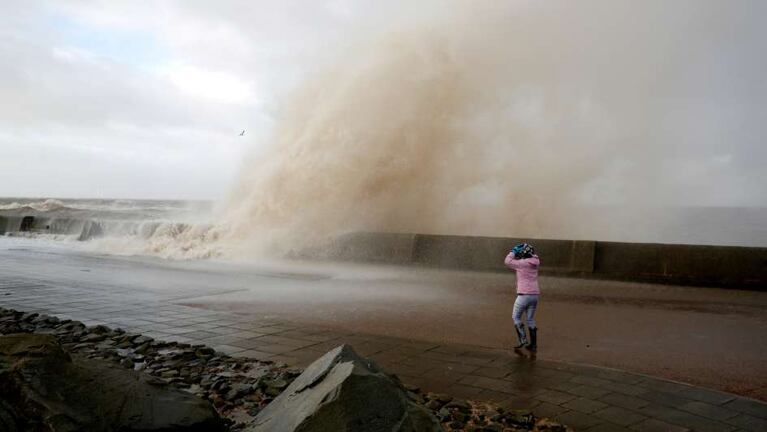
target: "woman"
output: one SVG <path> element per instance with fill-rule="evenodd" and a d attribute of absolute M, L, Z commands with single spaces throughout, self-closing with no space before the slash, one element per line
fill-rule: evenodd
<path fill-rule="evenodd" d="M 540 260 L 532 245 L 521 243 L 514 247 L 505 259 L 505 265 L 516 272 L 517 286 L 517 296 L 513 310 L 513 318 L 519 342 L 515 350 L 526 346 L 529 351 L 536 352 L 537 348 L 537 329 L 534 318 L 539 299 L 538 272 Z M 530 335 L 529 344 L 526 337 L 524 324 L 521 317 L 525 313 Z"/>

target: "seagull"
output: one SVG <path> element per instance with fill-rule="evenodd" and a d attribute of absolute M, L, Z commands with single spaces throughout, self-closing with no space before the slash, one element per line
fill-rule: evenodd
<path fill-rule="evenodd" d="M 243 131 L 238 135 L 240 136 L 244 136 L 245 132 L 245 130 L 241 130 Z"/>

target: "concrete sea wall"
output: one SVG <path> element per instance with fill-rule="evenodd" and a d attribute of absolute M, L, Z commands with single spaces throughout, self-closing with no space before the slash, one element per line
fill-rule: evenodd
<path fill-rule="evenodd" d="M 341 237 L 325 253 L 325 258 L 369 262 L 418 265 L 434 267 L 483 271 L 505 271 L 503 259 L 513 245 L 522 241 L 533 243 L 542 259 L 542 273 L 624 280 L 755 289 L 766 289 L 767 273 L 767 248 L 695 245 L 627 243 L 572 240 L 530 239 L 389 233 L 353 233 Z"/>
<path fill-rule="evenodd" d="M 502 260 L 514 244 L 524 241 L 534 244 L 542 260 L 542 273 L 575 276 L 681 284 L 756 289 L 767 289 L 767 248 L 722 246 L 609 242 L 595 241 L 505 238 L 394 233 L 351 233 L 338 238 L 330 246 L 297 252 L 295 255 L 303 257 L 422 266 L 481 271 L 506 271 Z M 24 231 L 76 235 L 79 240 L 87 240 L 104 234 L 104 222 L 73 218 L 24 217 L 17 216 L 0 216 L 0 234 Z M 112 230 L 125 235 L 151 236 L 159 223 L 115 222 L 118 226 Z"/>

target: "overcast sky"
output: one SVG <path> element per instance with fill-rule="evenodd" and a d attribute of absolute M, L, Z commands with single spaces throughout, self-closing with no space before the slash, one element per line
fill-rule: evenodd
<path fill-rule="evenodd" d="M 311 56 L 319 56 L 351 20 L 354 8 L 342 1 L 315 2 L 203 1 L 23 1 L 3 1 L 0 11 L 0 196 L 68 197 L 215 198 L 223 195 L 245 151 L 270 125 L 275 95 L 301 77 Z M 246 128 L 245 137 L 237 135 Z"/>
<path fill-rule="evenodd" d="M 10 1 L 0 3 L 0 196 L 209 199 L 224 196 L 244 154 L 269 132 L 282 94 L 350 42 L 346 38 L 367 26 L 382 26 L 390 16 L 415 15 L 440 9 L 437 1 L 407 2 L 337 0 L 323 1 L 181 1 Z M 737 108 L 727 120 L 727 151 L 712 152 L 712 157 L 687 169 L 706 172 L 708 164 L 723 166 L 716 175 L 742 177 L 743 181 L 732 182 L 738 189 L 737 198 L 720 204 L 765 205 L 765 98 L 763 41 L 767 39 L 756 2 L 739 1 L 735 15 L 755 18 L 744 23 L 755 26 L 733 45 L 717 43 L 719 35 L 707 34 L 711 44 L 704 46 L 710 74 L 719 74 L 734 85 L 712 90 L 713 99 L 706 94 L 697 95 L 702 110 L 712 100 L 726 100 Z"/>

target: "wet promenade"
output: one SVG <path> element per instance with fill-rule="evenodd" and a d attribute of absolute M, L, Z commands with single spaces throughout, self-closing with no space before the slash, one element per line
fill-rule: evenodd
<path fill-rule="evenodd" d="M 245 272 L 231 271 L 227 278 L 211 268 L 189 268 L 184 264 L 159 266 L 137 260 L 72 254 L 63 251 L 14 248 L 0 251 L 0 305 L 133 330 L 160 339 L 207 344 L 232 354 L 304 365 L 339 343 L 349 343 L 407 381 L 429 391 L 448 392 L 460 397 L 497 401 L 518 408 L 530 408 L 540 415 L 554 417 L 581 430 L 767 430 L 767 405 L 752 399 L 620 370 L 573 364 L 589 362 L 593 349 L 605 351 L 607 357 L 644 356 L 662 364 L 663 353 L 631 352 L 632 346 L 649 347 L 643 329 L 639 324 L 681 315 L 680 322 L 658 337 L 660 347 L 684 336 L 684 323 L 694 330 L 685 336 L 711 355 L 706 359 L 687 359 L 693 369 L 702 368 L 715 377 L 719 372 L 710 363 L 744 362 L 751 370 L 721 371 L 734 377 L 750 375 L 755 383 L 751 391 L 758 397 L 763 371 L 748 363 L 750 357 L 764 360 L 760 338 L 748 340 L 754 347 L 739 357 L 716 344 L 730 339 L 737 349 L 739 338 L 728 335 L 729 326 L 750 325 L 744 338 L 763 329 L 764 319 L 758 293 L 733 293 L 731 301 L 717 303 L 718 290 L 704 291 L 697 303 L 686 297 L 699 292 L 680 289 L 651 293 L 663 287 L 647 287 L 645 302 L 637 291 L 631 296 L 618 296 L 606 287 L 598 292 L 579 286 L 582 281 L 546 279 L 549 288 L 548 315 L 541 313 L 541 355 L 535 360 L 517 357 L 502 348 L 511 342 L 503 328 L 493 330 L 489 322 L 506 324 L 484 300 L 508 282 L 493 275 L 467 286 L 472 276 L 458 273 L 446 275 L 402 274 L 400 270 L 357 267 L 345 270 L 342 278 L 330 268 L 292 269 L 270 266 Z M 578 334 L 580 328 L 570 320 L 575 341 L 567 344 L 564 331 L 557 325 L 568 304 L 597 320 L 608 309 L 617 309 L 636 327 L 637 341 L 610 341 L 606 329 L 595 328 L 596 337 Z M 463 286 L 465 314 L 451 307 L 457 292 L 429 290 L 432 284 Z M 551 352 L 561 355 L 570 349 L 574 354 L 568 362 L 559 361 Z M 332 284 L 343 287 L 331 295 L 322 289 Z M 312 289 L 314 298 L 297 299 Z M 578 347 L 585 336 L 592 347 Z M 721 329 L 707 333 L 711 321 Z M 657 306 L 659 296 L 665 304 Z"/>

